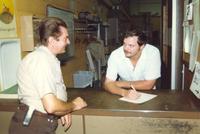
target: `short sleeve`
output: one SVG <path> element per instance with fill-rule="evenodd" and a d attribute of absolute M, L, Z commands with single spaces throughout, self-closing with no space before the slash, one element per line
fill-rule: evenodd
<path fill-rule="evenodd" d="M 108 60 L 107 66 L 106 77 L 107 78 L 111 80 L 116 80 L 117 78 L 118 73 L 117 70 L 117 63 L 116 59 L 113 54 L 111 54 Z"/>
<path fill-rule="evenodd" d="M 160 53 L 158 49 L 154 49 L 156 50 L 152 52 L 149 56 L 148 61 L 146 66 L 145 75 L 145 79 L 148 80 L 156 79 L 160 77 L 161 75 L 161 64 Z"/>

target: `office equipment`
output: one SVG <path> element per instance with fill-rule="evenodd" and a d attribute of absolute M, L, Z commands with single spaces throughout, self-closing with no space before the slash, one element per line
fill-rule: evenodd
<path fill-rule="evenodd" d="M 21 53 L 20 48 L 19 39 L 0 39 L 0 91 L 2 91 L 11 87 L 15 85 L 16 85 L 17 81 L 16 74 L 19 62 L 20 62 L 21 58 Z"/>
<path fill-rule="evenodd" d="M 88 86 L 92 86 L 93 85 L 93 81 L 94 73 L 91 71 L 77 71 L 77 72 L 73 74 L 74 87 L 77 88 L 84 88 Z"/>

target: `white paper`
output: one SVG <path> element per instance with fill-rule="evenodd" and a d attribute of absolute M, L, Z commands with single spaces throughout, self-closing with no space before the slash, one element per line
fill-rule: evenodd
<path fill-rule="evenodd" d="M 187 20 L 192 20 L 193 14 L 193 3 L 191 3 L 187 5 L 186 8 L 186 16 Z"/>
<path fill-rule="evenodd" d="M 193 17 L 193 21 L 194 29 L 195 33 L 197 31 L 199 31 L 200 27 L 199 21 L 200 23 L 200 19 L 199 16 L 200 18 L 199 14 L 200 8 L 199 9 L 200 5 L 199 7 L 200 1 L 198 0 L 194 1 L 193 2 L 193 16 L 196 16 L 194 17 Z"/>
<path fill-rule="evenodd" d="M 195 72 L 193 78 L 191 86 L 190 85 L 190 90 L 194 93 L 196 97 L 200 99 L 200 63 L 198 62 L 196 62 Z"/>
<path fill-rule="evenodd" d="M 190 55 L 189 66 L 189 70 L 193 72 L 195 67 L 195 63 L 197 59 L 198 53 L 199 43 L 199 39 L 197 34 L 199 34 L 195 32 L 193 36 L 192 43 L 190 51 Z"/>
<path fill-rule="evenodd" d="M 134 100 L 130 99 L 126 97 L 123 97 L 119 98 L 119 100 L 128 102 L 138 104 L 143 103 L 152 99 L 156 97 L 157 95 L 145 93 L 139 92 L 137 92 L 141 94 L 141 95 L 138 99 Z"/>
<path fill-rule="evenodd" d="M 189 26 L 185 26 L 184 30 L 185 28 L 185 34 L 184 47 L 184 51 L 185 53 L 189 53 L 190 52 L 190 48 L 192 43 L 192 38 L 193 32 L 192 34 L 193 29 L 193 25 L 187 25 Z"/>

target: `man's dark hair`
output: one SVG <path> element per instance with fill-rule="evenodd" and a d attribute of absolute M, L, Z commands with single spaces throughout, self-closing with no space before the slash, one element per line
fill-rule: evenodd
<path fill-rule="evenodd" d="M 62 20 L 58 18 L 54 17 L 49 17 L 45 18 L 41 21 L 39 26 L 38 29 L 39 37 L 40 41 L 42 44 L 43 45 L 47 45 L 47 41 L 50 36 L 54 37 L 56 40 L 61 34 L 60 28 L 61 26 L 66 28 L 67 28 L 67 27 L 66 23 Z"/>
<path fill-rule="evenodd" d="M 132 31 L 127 31 L 125 34 L 124 38 L 126 38 L 136 36 L 138 37 L 138 41 L 136 42 L 140 45 L 139 46 L 145 45 L 147 42 L 147 36 L 145 35 L 146 34 L 137 30 L 130 30 Z"/>

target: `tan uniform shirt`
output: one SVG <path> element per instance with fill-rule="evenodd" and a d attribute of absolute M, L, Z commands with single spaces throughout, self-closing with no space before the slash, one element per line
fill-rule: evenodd
<path fill-rule="evenodd" d="M 17 75 L 18 79 L 18 87 L 19 85 L 18 92 L 19 98 L 21 102 L 33 107 L 37 110 L 41 112 L 46 113 L 41 101 L 42 97 L 48 94 L 53 94 L 59 99 L 64 100 L 62 101 L 67 101 L 67 95 L 66 88 L 64 84 L 59 61 L 56 57 L 56 56 L 51 53 L 48 48 L 44 46 L 40 46 L 34 51 L 29 54 L 24 58 L 19 67 Z"/>

